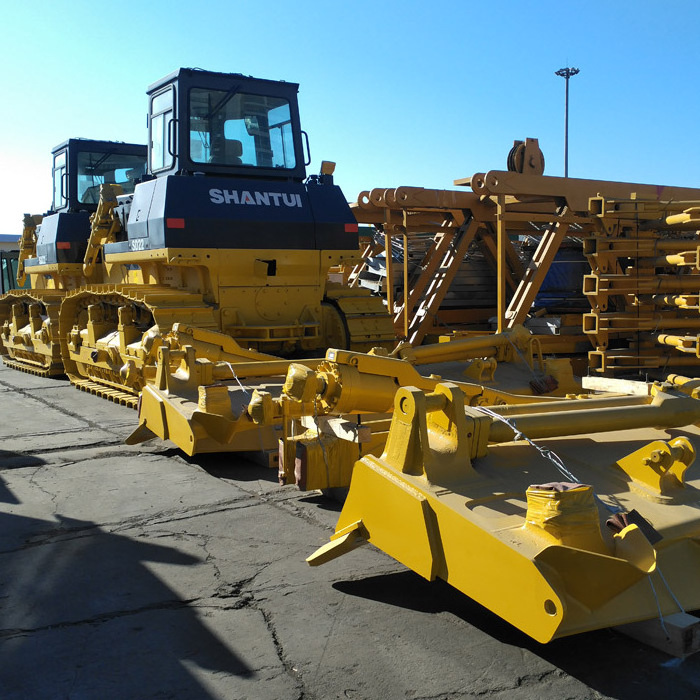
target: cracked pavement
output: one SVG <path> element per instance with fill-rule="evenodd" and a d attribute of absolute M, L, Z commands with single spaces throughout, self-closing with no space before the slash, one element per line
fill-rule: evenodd
<path fill-rule="evenodd" d="M 700 697 L 700 658 L 677 661 L 608 629 L 541 646 L 442 582 L 428 583 L 368 545 L 319 569 L 306 566 L 305 557 L 329 539 L 340 507 L 318 495 L 276 485 L 276 473 L 234 454 L 187 458 L 170 444 L 154 441 L 130 448 L 122 442 L 136 425 L 136 412 L 73 389 L 67 381 L 39 378 L 0 367 L 0 697 L 10 699 L 200 698 L 253 700 L 388 699 L 431 700 L 465 698 L 658 698 L 673 694 L 675 700 Z"/>

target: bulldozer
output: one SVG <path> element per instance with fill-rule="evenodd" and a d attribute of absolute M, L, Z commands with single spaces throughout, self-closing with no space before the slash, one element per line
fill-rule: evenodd
<path fill-rule="evenodd" d="M 63 367 L 58 333 L 60 304 L 66 293 L 88 283 L 102 280 L 102 268 L 94 265 L 88 271 L 84 267 L 84 258 L 91 231 L 91 217 L 98 209 L 100 184 L 117 184 L 125 191 L 133 191 L 136 180 L 145 173 L 146 145 L 72 138 L 56 146 L 52 151 L 53 199 L 51 209 L 43 216 L 26 214 L 16 263 L 16 279 L 18 288 L 0 297 L 0 351 L 6 364 L 14 368 L 45 376 L 63 375 Z M 30 289 L 23 289 L 29 280 Z"/>
<path fill-rule="evenodd" d="M 141 388 L 155 380 L 157 354 L 174 324 L 189 326 L 194 338 L 220 331 L 219 348 L 203 343 L 216 355 L 233 344 L 238 359 L 307 355 L 330 345 L 360 350 L 394 342 L 394 327 L 381 299 L 362 289 L 353 290 L 327 280 L 331 268 L 360 257 L 358 226 L 339 187 L 333 183 L 334 163 L 324 162 L 318 175 L 307 176 L 309 141 L 300 124 L 297 100 L 298 84 L 183 68 L 148 87 L 148 174 L 131 195 L 104 186 L 85 260 L 87 266 L 100 252 L 104 273 L 103 280 L 90 280 L 65 294 L 59 318 L 63 365 L 71 381 L 80 388 L 135 407 Z"/>

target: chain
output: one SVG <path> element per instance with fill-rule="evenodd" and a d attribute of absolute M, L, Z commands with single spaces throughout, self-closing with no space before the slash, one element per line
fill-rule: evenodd
<path fill-rule="evenodd" d="M 651 575 L 648 578 L 656 605 L 658 613 L 659 619 L 660 624 L 664 633 L 666 637 L 667 641 L 670 641 L 670 636 L 667 628 L 664 621 L 663 616 L 658 598 L 655 587 L 651 578 Z"/>
<path fill-rule="evenodd" d="M 237 375 L 230 362 L 224 361 L 224 364 L 231 370 L 233 377 L 237 382 L 240 387 L 243 391 L 246 396 L 250 397 L 251 395 L 249 391 L 243 385 Z"/>
<path fill-rule="evenodd" d="M 251 394 L 241 382 L 230 362 L 224 361 L 224 363 L 231 371 L 234 378 L 249 401 L 252 397 Z M 264 460 L 267 454 L 267 450 L 265 449 L 262 432 L 262 425 L 256 429 L 260 449 L 261 458 Z"/>
<path fill-rule="evenodd" d="M 532 375 L 533 379 L 538 380 L 540 378 L 534 370 L 534 366 L 532 367 L 531 367 L 522 353 L 509 336 L 506 337 L 509 343 L 513 348 L 523 363 L 528 369 Z M 532 364 L 534 365 L 534 359 Z"/>
<path fill-rule="evenodd" d="M 514 441 L 524 440 L 538 452 L 543 457 L 553 463 L 557 470 L 572 483 L 583 483 L 573 473 L 568 470 L 563 461 L 555 452 L 547 448 L 542 447 L 526 436 L 517 428 L 514 422 L 508 420 L 508 419 L 492 410 L 483 406 L 474 406 L 475 409 L 494 419 L 498 420 L 504 423 L 514 431 Z"/>
<path fill-rule="evenodd" d="M 657 563 L 656 569 L 664 584 L 669 593 L 673 600 L 679 608 L 681 612 L 686 612 L 682 605 L 675 595 L 672 591 L 662 572 Z"/>

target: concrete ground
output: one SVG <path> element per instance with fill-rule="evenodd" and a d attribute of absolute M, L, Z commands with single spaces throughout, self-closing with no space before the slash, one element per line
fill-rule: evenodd
<path fill-rule="evenodd" d="M 540 646 L 442 582 L 428 583 L 369 546 L 320 568 L 307 567 L 303 559 L 329 538 L 340 508 L 316 494 L 277 486 L 275 472 L 231 455 L 187 459 L 169 444 L 155 441 L 131 448 L 122 443 L 137 421 L 134 411 L 75 390 L 64 380 L 41 379 L 0 366 L 0 699 L 206 698 L 247 700 L 502 698 L 700 698 L 700 657 L 679 662 L 607 629 Z"/>

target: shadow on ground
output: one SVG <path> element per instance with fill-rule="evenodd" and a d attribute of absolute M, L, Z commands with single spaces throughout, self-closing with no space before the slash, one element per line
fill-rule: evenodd
<path fill-rule="evenodd" d="M 12 451 L 0 450 L 0 473 L 7 470 L 17 469 L 25 467 L 39 467 L 45 464 L 44 460 L 34 456 L 20 454 Z M 19 504 L 20 502 L 8 486 L 5 479 L 0 476 L 0 503 L 15 504 Z"/>
<path fill-rule="evenodd" d="M 7 470 L 42 466 L 46 464 L 45 460 L 35 456 L 4 450 L 0 450 L 0 472 Z"/>
<path fill-rule="evenodd" d="M 15 550 L 0 552 L 0 683 L 2 698 L 65 697 L 155 697 L 200 698 L 214 697 L 189 669 L 196 667 L 253 679 L 256 674 L 204 624 L 199 614 L 148 568 L 154 561 L 180 567 L 197 566 L 201 560 L 176 549 L 103 531 L 92 522 L 59 517 L 54 522 L 0 512 L 0 531 L 11 529 L 27 533 L 28 539 Z"/>
<path fill-rule="evenodd" d="M 278 483 L 278 469 L 259 465 L 244 453 L 233 452 L 229 453 L 213 453 L 188 456 L 176 448 L 162 453 L 167 456 L 178 455 L 189 464 L 195 465 L 203 469 L 212 476 L 219 478 L 228 478 L 243 482 L 260 481 Z"/>
<path fill-rule="evenodd" d="M 528 650 L 600 693 L 619 700 L 651 700 L 672 695 L 675 700 L 690 700 L 700 697 L 700 654 L 681 662 L 611 630 L 601 630 L 556 640 L 546 645 L 539 644 L 485 608 L 442 581 L 428 582 L 411 571 L 399 573 L 373 576 L 358 580 L 336 582 L 333 587 L 346 594 L 420 612 L 432 614 L 446 612 L 454 615 L 504 644 Z"/>
<path fill-rule="evenodd" d="M 10 490 L 5 481 L 1 476 L 0 478 L 0 503 L 19 504 L 20 502 L 11 490 Z"/>
<path fill-rule="evenodd" d="M 343 502 L 346 490 L 342 490 L 342 494 L 336 493 L 332 488 L 331 493 L 319 493 L 315 491 L 309 492 L 307 496 L 302 497 L 298 499 L 300 502 L 315 506 L 322 510 L 340 513 L 343 506 Z"/>

